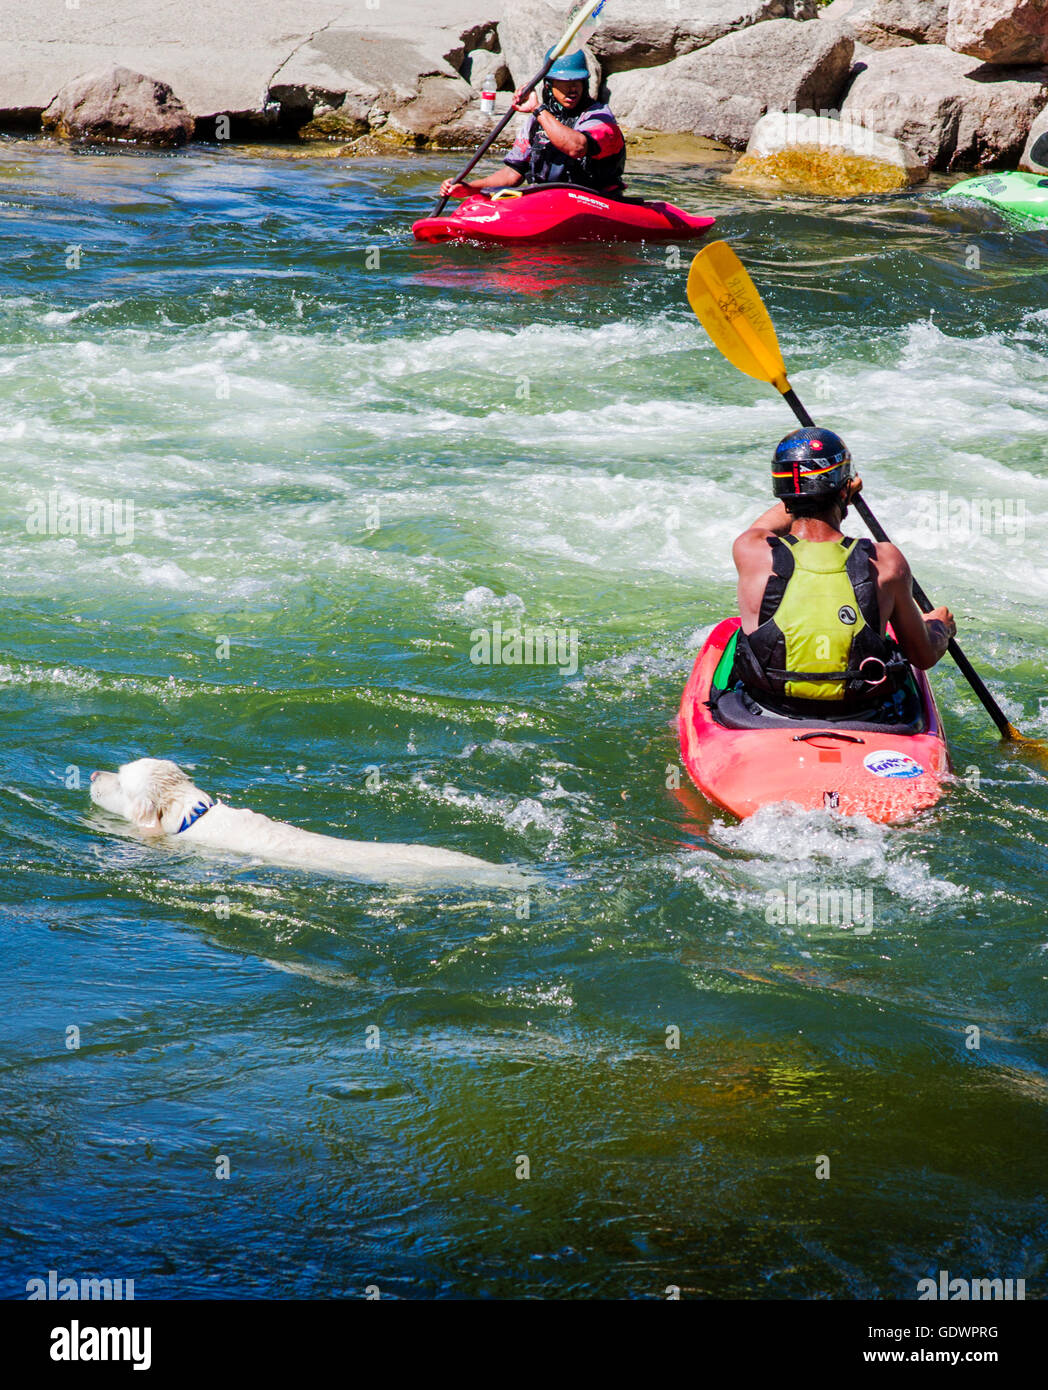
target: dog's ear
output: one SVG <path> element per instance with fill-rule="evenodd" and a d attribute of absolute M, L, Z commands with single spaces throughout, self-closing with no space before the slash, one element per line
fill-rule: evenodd
<path fill-rule="evenodd" d="M 159 830 L 161 826 L 158 807 L 148 798 L 143 796 L 132 799 L 129 809 L 132 822 L 140 829 L 147 830 Z"/>

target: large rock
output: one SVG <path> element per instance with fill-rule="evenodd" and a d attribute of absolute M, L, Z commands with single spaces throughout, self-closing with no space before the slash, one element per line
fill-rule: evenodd
<path fill-rule="evenodd" d="M 946 40 L 950 0 L 874 0 L 873 4 L 859 14 L 853 22 L 855 35 L 858 40 L 875 49 L 889 48 L 914 44 L 943 44 Z"/>
<path fill-rule="evenodd" d="M 486 79 L 490 79 L 498 91 L 509 88 L 511 79 L 504 57 L 501 53 L 485 49 L 474 49 L 467 54 L 460 71 L 465 80 L 477 91 L 481 90 Z"/>
<path fill-rule="evenodd" d="M 657 68 L 614 74 L 608 79 L 609 96 L 620 119 L 632 128 L 673 133 L 692 133 L 739 148 L 746 144 L 758 120 L 769 110 L 806 109 L 817 112 L 834 107 L 848 78 L 854 41 L 834 26 L 774 19 L 729 35 L 704 48 Z"/>
<path fill-rule="evenodd" d="M 867 55 L 867 67 L 856 76 L 841 110 L 844 117 L 910 144 L 924 162 L 944 169 L 993 163 L 1014 163 L 1025 142 L 1033 120 L 1048 100 L 1048 68 L 1004 69 L 983 65 L 940 44 L 900 48 Z"/>
<path fill-rule="evenodd" d="M 401 145 L 454 144 L 470 139 L 474 130 L 486 128 L 470 120 L 471 110 L 479 105 L 477 95 L 444 58 L 423 51 L 409 40 L 375 36 L 353 29 L 330 26 L 303 43 L 273 77 L 268 88 L 269 97 L 289 113 L 300 112 L 305 122 L 301 132 L 306 138 L 380 134 Z M 318 106 L 330 108 L 319 117 L 313 116 Z"/>
<path fill-rule="evenodd" d="M 546 52 L 561 38 L 568 24 L 569 7 L 559 3 L 550 3 L 546 0 L 506 0 L 504 17 L 498 23 L 498 35 L 501 49 L 511 76 L 514 89 L 518 89 L 537 74 L 543 66 Z M 601 80 L 601 66 L 591 46 L 587 43 L 583 48 L 591 73 L 591 91 L 596 92 Z"/>
<path fill-rule="evenodd" d="M 744 153 L 729 177 L 731 181 L 776 186 L 799 192 L 843 196 L 892 192 L 928 178 L 928 168 L 911 148 L 901 142 L 847 121 L 798 113 L 775 112 L 760 118 Z"/>
<path fill-rule="evenodd" d="M 401 73 L 396 85 L 403 90 L 401 54 L 416 53 L 418 68 L 410 77 L 403 100 L 418 99 L 421 80 L 429 73 L 458 77 L 444 55 L 488 47 L 495 42 L 495 22 L 508 0 L 330 0 L 208 0 L 195 3 L 145 5 L 139 0 L 22 0 L 18 3 L 4 4 L 0 36 L 0 125 L 35 126 L 57 90 L 77 76 L 115 64 L 153 75 L 171 85 L 197 122 L 197 135 L 212 135 L 218 115 L 232 118 L 223 124 L 235 139 L 294 125 L 324 107 L 338 107 L 350 85 L 338 75 L 328 96 L 321 94 L 311 106 L 307 91 L 294 89 L 295 74 L 305 70 L 297 61 L 325 33 L 353 33 L 376 57 L 374 69 L 381 69 L 384 51 Z M 288 95 L 292 120 L 287 123 L 268 89 L 275 81 Z M 373 84 L 379 106 L 389 85 L 380 77 Z"/>
<path fill-rule="evenodd" d="M 106 141 L 132 141 L 165 146 L 181 145 L 193 136 L 195 124 L 193 117 L 167 84 L 124 67 L 116 66 L 79 77 L 62 88 L 41 115 L 43 129 L 61 138 Z"/>
<path fill-rule="evenodd" d="M 602 13 L 590 46 L 605 73 L 662 65 L 677 57 L 704 47 L 732 32 L 771 18 L 814 19 L 818 12 L 818 0 L 707 0 L 690 14 L 680 5 L 673 7 L 664 0 L 613 0 Z"/>
<path fill-rule="evenodd" d="M 1025 147 L 1020 160 L 1019 168 L 1032 172 L 1048 174 L 1048 107 L 1036 117 L 1031 126 Z"/>
<path fill-rule="evenodd" d="M 950 48 L 991 63 L 1004 64 L 1039 64 L 1048 62 L 1048 0 L 950 0 L 948 33 L 945 40 Z"/>

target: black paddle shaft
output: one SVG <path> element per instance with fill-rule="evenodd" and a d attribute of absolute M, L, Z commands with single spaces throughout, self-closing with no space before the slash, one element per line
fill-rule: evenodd
<path fill-rule="evenodd" d="M 510 108 L 496 125 L 491 134 L 456 178 L 455 182 L 460 182 L 467 177 L 504 129 L 516 113 L 512 104 Z M 520 90 L 521 97 L 525 98 L 545 79 L 554 60 L 551 56 L 545 63 L 541 71 Z M 435 217 L 440 216 L 448 200 L 445 196 L 440 196 L 430 216 Z"/>
<path fill-rule="evenodd" d="M 1004 737 L 1009 738 L 1015 737 L 1011 724 L 956 641 L 951 637 L 948 646 L 949 653 Z M 853 499 L 852 503 L 875 539 L 881 542 L 888 542 L 889 538 L 860 494 Z M 803 426 L 814 428 L 815 423 L 791 387 L 781 393 Z M 912 591 L 914 599 L 924 613 L 932 612 L 934 606 L 916 579 L 912 577 Z"/>

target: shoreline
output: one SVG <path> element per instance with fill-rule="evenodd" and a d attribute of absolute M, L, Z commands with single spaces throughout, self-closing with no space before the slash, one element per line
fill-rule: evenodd
<path fill-rule="evenodd" d="M 482 86 L 498 88 L 497 111 L 506 110 L 511 92 L 534 75 L 547 48 L 562 34 L 569 6 L 558 0 L 442 0 L 437 8 L 422 0 L 257 0 L 246 17 L 241 0 L 186 1 L 177 13 L 144 13 L 134 0 L 73 0 L 59 11 L 51 0 L 27 0 L 0 40 L 0 134 L 15 137 L 54 133 L 71 140 L 106 143 L 133 140 L 164 146 L 197 143 L 338 147 L 343 155 L 368 156 L 403 151 L 474 149 L 490 132 L 493 118 L 479 109 Z M 648 153 L 653 141 L 704 141 L 739 155 L 749 149 L 760 121 L 777 112 L 835 117 L 875 136 L 904 143 L 927 170 L 988 170 L 1037 164 L 1048 128 L 1048 34 L 1039 34 L 1026 14 L 1032 0 L 987 0 L 976 15 L 965 0 L 723 0 L 694 14 L 651 0 L 617 6 L 610 0 L 586 51 L 594 94 L 609 100 L 629 140 Z"/>

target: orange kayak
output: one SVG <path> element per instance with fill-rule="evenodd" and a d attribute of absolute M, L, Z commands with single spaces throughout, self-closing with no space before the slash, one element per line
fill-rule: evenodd
<path fill-rule="evenodd" d="M 741 624 L 738 617 L 722 620 L 710 634 L 697 658 L 680 706 L 679 729 L 683 762 L 694 784 L 710 801 L 743 819 L 769 803 L 793 803 L 805 809 L 831 808 L 847 815 L 863 815 L 878 823 L 905 820 L 939 801 L 950 768 L 947 744 L 932 690 L 924 673 L 911 667 L 913 683 L 906 723 L 888 724 L 786 718 L 766 711 L 734 690 L 720 688 L 728 683 L 725 654 Z M 712 691 L 717 715 L 709 706 Z"/>

